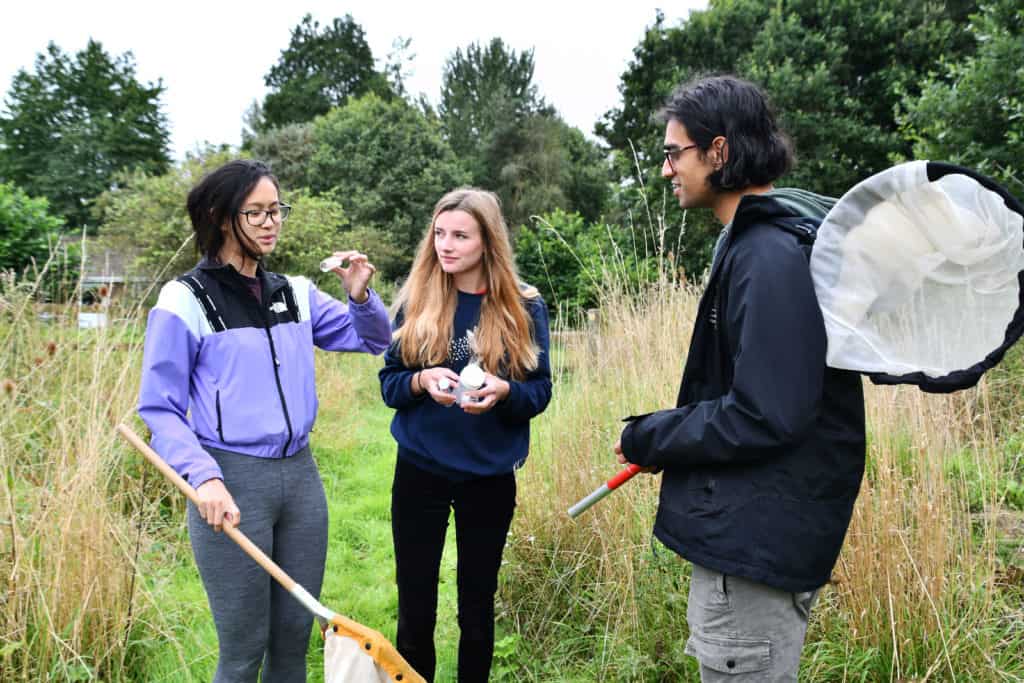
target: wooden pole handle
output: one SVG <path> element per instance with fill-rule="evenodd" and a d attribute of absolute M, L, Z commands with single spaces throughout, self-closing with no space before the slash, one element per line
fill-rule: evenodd
<path fill-rule="evenodd" d="M 197 492 L 189 483 L 170 467 L 164 459 L 158 454 L 129 427 L 123 423 L 117 425 L 117 431 L 172 483 L 195 505 L 199 506 L 199 498 Z M 223 532 L 233 540 L 256 562 L 288 591 L 292 592 L 297 583 L 244 534 L 227 519 L 222 524 Z"/>

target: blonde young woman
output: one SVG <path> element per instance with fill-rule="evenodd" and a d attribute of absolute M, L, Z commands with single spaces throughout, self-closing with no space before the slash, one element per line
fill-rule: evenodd
<path fill-rule="evenodd" d="M 396 301 L 393 341 L 379 375 L 385 403 L 396 410 L 391 429 L 399 448 L 392 493 L 392 523 L 396 560 L 399 606 L 397 646 L 401 653 L 429 682 L 435 671 L 434 633 L 439 569 L 450 510 L 454 510 L 458 558 L 457 567 L 459 629 L 458 681 L 487 681 L 494 643 L 494 597 L 501 557 L 516 501 L 515 470 L 523 464 L 528 452 L 530 419 L 545 410 L 551 395 L 548 322 L 545 305 L 536 290 L 518 281 L 507 229 L 495 194 L 472 188 L 461 188 L 444 195 L 435 207 L 429 230 L 420 245 L 411 272 Z M 472 361 L 484 370 L 484 384 L 479 390 L 467 392 L 460 406 L 447 386 L 457 386 L 460 372 Z"/>

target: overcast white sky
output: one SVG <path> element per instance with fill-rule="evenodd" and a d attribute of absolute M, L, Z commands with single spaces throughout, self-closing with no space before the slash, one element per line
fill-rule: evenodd
<path fill-rule="evenodd" d="M 162 79 L 166 89 L 162 101 L 170 124 L 172 153 L 177 159 L 201 142 L 240 144 L 243 113 L 254 99 L 262 99 L 265 92 L 263 77 L 289 42 L 290 31 L 307 11 L 323 24 L 349 12 L 363 28 L 379 67 L 383 65 L 396 37 L 412 38 L 411 53 L 416 55 L 407 86 L 412 93 L 422 92 L 437 104 L 443 62 L 457 48 L 499 36 L 516 51 L 535 48 L 535 80 L 542 95 L 572 124 L 590 135 L 601 114 L 619 104 L 618 83 L 646 26 L 653 23 L 657 7 L 665 8 L 666 24 L 675 25 L 693 8 L 705 8 L 706 0 L 610 2 L 604 10 L 587 3 L 528 0 L 505 2 L 350 0 L 346 2 L 311 0 L 297 4 L 183 0 L 175 2 L 146 2 L 29 0 L 8 4 L 3 12 L 5 29 L 0 48 L 0 85 L 5 98 L 13 76 L 21 67 L 31 71 L 35 57 L 52 40 L 70 54 L 83 48 L 89 37 L 99 40 L 109 54 L 134 53 L 138 76 L 143 82 Z"/>

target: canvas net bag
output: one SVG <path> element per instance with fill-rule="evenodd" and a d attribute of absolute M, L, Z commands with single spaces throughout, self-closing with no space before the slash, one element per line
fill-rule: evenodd
<path fill-rule="evenodd" d="M 843 196 L 819 226 L 810 262 L 815 288 L 824 317 L 828 339 L 827 364 L 832 367 L 863 372 L 879 383 L 914 383 L 929 391 L 952 391 L 974 385 L 983 372 L 997 363 L 1024 330 L 1022 309 L 1024 285 L 1024 215 L 1020 204 L 997 184 L 972 171 L 945 164 L 918 161 L 898 165 L 862 181 Z"/>

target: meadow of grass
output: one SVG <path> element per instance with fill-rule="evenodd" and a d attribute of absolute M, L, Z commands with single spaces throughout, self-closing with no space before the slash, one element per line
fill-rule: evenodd
<path fill-rule="evenodd" d="M 4 580 L 0 606 L 0 670 L 6 680 L 67 680 L 116 679 L 131 663 L 134 641 L 144 636 L 143 616 L 138 610 L 146 602 L 137 589 L 134 560 L 140 539 L 132 512 L 141 506 L 138 469 L 124 466 L 109 426 L 132 409 L 133 398 L 126 389 L 136 382 L 141 331 L 137 312 L 105 311 L 120 320 L 105 329 L 79 331 L 74 323 L 75 307 L 50 308 L 51 322 L 41 322 L 34 301 L 34 283 L 0 278 L 0 402 L 0 469 L 3 473 L 2 524 L 0 531 L 0 574 Z"/>
<path fill-rule="evenodd" d="M 0 681 L 205 681 L 215 667 L 216 637 L 185 533 L 183 499 L 113 434 L 113 426 L 122 419 L 142 430 L 134 414 L 145 312 L 137 307 L 115 304 L 106 309 L 113 324 L 98 330 L 78 330 L 75 306 L 47 308 L 57 317 L 41 321 L 31 284 L 0 281 L 0 463 L 3 490 L 0 507 Z M 574 522 L 565 515 L 569 505 L 617 470 L 611 451 L 624 416 L 673 405 L 700 290 L 665 280 L 633 289 L 610 286 L 592 323 L 559 326 L 554 352 L 554 398 L 547 412 L 534 421 L 531 455 L 519 477 L 518 505 L 501 574 L 494 681 L 695 681 L 695 662 L 683 655 L 688 564 L 650 539 L 659 478 L 641 475 Z M 869 445 L 867 473 L 840 562 L 812 617 L 802 681 L 1024 680 L 1024 539 L 1007 536 L 998 516 L 1024 506 L 1017 493 L 1024 475 L 1021 385 L 1024 373 L 1019 349 L 979 388 L 950 396 L 927 396 L 915 390 L 868 387 Z M 394 446 L 375 378 L 381 359 L 357 355 L 318 354 L 317 367 L 321 411 L 312 442 L 330 503 L 330 544 L 322 602 L 393 637 L 396 607 L 389 521 Z M 439 681 L 455 680 L 454 547 L 450 539 L 444 557 L 438 625 Z M 309 655 L 310 680 L 321 681 L 319 644 L 314 636 Z"/>

